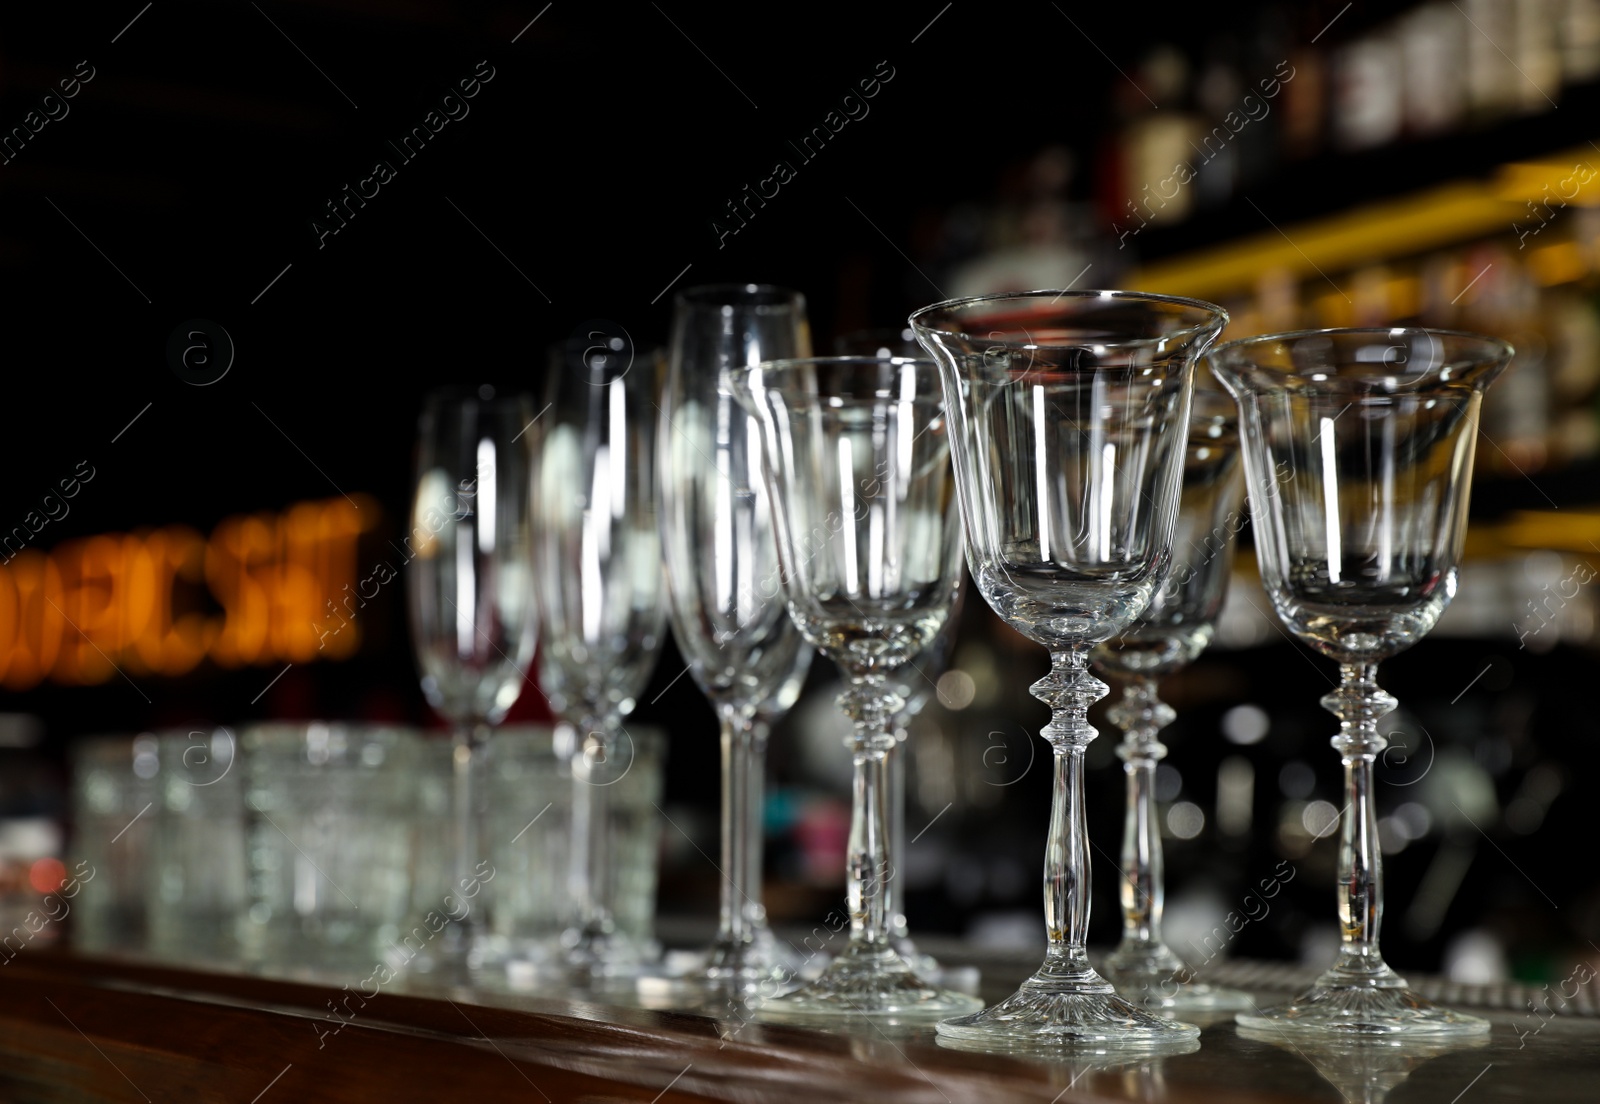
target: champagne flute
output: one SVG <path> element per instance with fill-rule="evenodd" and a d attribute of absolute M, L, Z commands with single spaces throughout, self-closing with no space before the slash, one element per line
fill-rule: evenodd
<path fill-rule="evenodd" d="M 762 982 L 787 979 L 791 972 L 769 954 L 773 944 L 759 909 L 760 815 L 763 770 L 758 712 L 794 674 L 805 642 L 782 607 L 780 578 L 768 496 L 760 476 L 759 431 L 733 397 L 731 374 L 765 358 L 809 355 L 810 337 L 802 294 L 767 284 L 697 286 L 677 294 L 659 436 L 663 548 L 672 628 L 692 678 L 711 701 L 720 722 L 722 781 L 719 927 L 699 983 L 713 990 L 745 991 Z"/>
<path fill-rule="evenodd" d="M 536 628 L 529 519 L 531 448 L 525 434 L 536 418 L 526 396 L 497 398 L 487 385 L 474 392 L 440 391 L 427 396 L 421 416 L 408 550 L 407 593 L 413 640 L 426 699 L 453 728 L 453 809 L 455 819 L 449 895 L 492 877 L 486 835 L 485 750 L 489 735 L 521 694 L 535 649 Z M 480 899 L 477 909 L 451 925 L 441 941 L 441 964 L 465 978 L 488 964 L 496 952 L 490 944 L 486 897 Z"/>
<path fill-rule="evenodd" d="M 631 761 L 632 739 L 622 726 L 651 675 L 665 637 L 653 400 L 660 390 L 665 362 L 658 352 L 637 351 L 620 337 L 605 345 L 585 347 L 576 341 L 552 351 L 546 411 L 537 431 L 538 474 L 534 481 L 535 563 L 544 641 L 541 669 L 552 706 L 572 727 L 573 816 L 569 886 L 575 918 L 562 937 L 565 963 L 580 975 L 609 976 L 633 973 L 644 961 L 647 951 L 618 929 L 612 903 L 615 878 L 610 857 L 610 789 Z"/>

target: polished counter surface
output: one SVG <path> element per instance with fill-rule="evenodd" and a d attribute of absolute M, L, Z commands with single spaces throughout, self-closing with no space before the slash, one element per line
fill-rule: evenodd
<path fill-rule="evenodd" d="M 706 1015 L 643 1008 L 634 999 L 440 989 L 398 980 L 368 997 L 342 982 L 287 981 L 50 951 L 29 951 L 10 960 L 0 975 L 0 1101 L 296 1101 L 412 1100 L 679 1101 L 967 1101 L 1380 1102 L 1399 1104 L 1600 1101 L 1600 1027 L 1586 993 L 1564 1011 L 1479 1010 L 1494 1026 L 1489 1038 L 1472 1043 L 1344 1044 L 1241 1035 L 1231 1020 L 1209 1023 L 1190 1050 L 1157 1054 L 1067 1053 L 1049 1058 L 950 1050 L 926 1030 L 906 1031 L 864 1021 L 825 1031 L 760 1023 L 727 1006 Z M 1237 963 L 1226 968 L 1235 983 L 1255 977 L 1262 1004 L 1277 998 L 1295 971 Z M 1003 995 L 1018 978 L 996 976 L 991 966 L 983 990 Z M 1505 987 L 1489 994 L 1502 1007 L 1529 994 Z"/>

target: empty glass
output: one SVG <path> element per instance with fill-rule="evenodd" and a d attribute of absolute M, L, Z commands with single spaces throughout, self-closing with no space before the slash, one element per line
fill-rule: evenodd
<path fill-rule="evenodd" d="M 669 359 L 669 377 L 661 408 L 660 461 L 663 548 L 673 632 L 690 674 L 716 710 L 721 726 L 722 783 L 719 928 L 702 981 L 713 990 L 744 990 L 762 981 L 789 977 L 785 963 L 775 959 L 759 905 L 763 747 L 757 716 L 803 665 L 804 640 L 780 602 L 781 584 L 768 495 L 761 478 L 759 430 L 733 397 L 730 374 L 765 359 L 810 355 L 811 346 L 803 295 L 766 284 L 693 287 L 676 295 Z"/>
<path fill-rule="evenodd" d="M 428 703 L 452 726 L 455 751 L 453 860 L 449 878 L 433 896 L 455 893 L 478 881 L 477 864 L 488 862 L 488 843 L 484 838 L 484 749 L 492 726 L 500 722 L 521 693 L 535 649 L 536 632 L 529 518 L 531 443 L 527 434 L 536 418 L 526 397 L 496 398 L 491 387 L 471 392 L 437 392 L 426 399 L 421 417 L 408 552 L 407 584 L 412 635 Z M 427 965 L 440 960 L 456 971 L 479 969 L 493 956 L 483 904 L 445 931 Z"/>
<path fill-rule="evenodd" d="M 543 966 L 562 958 L 561 937 L 574 920 L 567 893 L 573 854 L 571 842 L 573 788 L 571 748 L 558 746 L 558 729 L 547 725 L 505 725 L 497 731 L 490 750 L 491 854 L 495 871 L 495 927 L 513 951 L 510 979 L 514 986 L 537 983 Z M 658 952 L 653 932 L 660 837 L 664 821 L 656 807 L 661 801 L 663 736 L 660 730 L 630 722 L 622 739 L 610 748 L 613 780 L 606 795 L 609 885 L 597 896 L 608 902 L 617 934 L 648 959 Z M 447 781 L 449 765 L 436 755 L 426 773 Z"/>
<path fill-rule="evenodd" d="M 160 800 L 159 745 L 154 735 L 108 736 L 77 740 L 72 746 L 72 866 L 87 862 L 86 874 L 94 883 L 92 890 L 71 900 L 74 947 L 88 951 L 139 950 L 145 943 L 150 856 Z"/>
<path fill-rule="evenodd" d="M 772 500 L 787 611 L 810 642 L 838 665 L 848 681 L 837 702 L 855 726 L 850 740 L 855 772 L 847 867 L 851 939 L 820 977 L 792 992 L 760 1001 L 764 1018 L 804 1019 L 864 1014 L 901 1021 L 930 1020 L 982 1006 L 978 999 L 924 983 L 894 947 L 884 884 L 896 875 L 890 864 L 888 758 L 895 745 L 893 722 L 905 702 L 890 679 L 932 643 L 950 615 L 960 577 L 961 553 L 948 441 L 936 368 L 930 361 L 896 358 L 836 357 L 765 362 L 735 378 L 737 396 L 760 421 L 765 475 Z"/>
<path fill-rule="evenodd" d="M 1209 644 L 1223 602 L 1233 558 L 1234 537 L 1243 524 L 1243 479 L 1240 465 L 1236 407 L 1225 393 L 1197 388 L 1193 395 L 1172 572 L 1145 612 L 1120 636 L 1095 646 L 1094 663 L 1122 687 L 1122 699 L 1107 712 L 1125 735 L 1117 751 L 1125 766 L 1127 803 L 1121 861 L 1122 942 L 1107 960 L 1107 974 L 1122 996 L 1148 1007 L 1174 1012 L 1249 1008 L 1246 994 L 1195 981 L 1160 935 L 1164 901 L 1164 866 L 1155 788 L 1157 765 L 1167 752 L 1158 735 L 1176 714 L 1159 696 L 1159 679 L 1190 664 Z"/>
<path fill-rule="evenodd" d="M 317 722 L 306 724 L 270 723 L 241 730 L 244 767 L 248 900 L 242 935 L 247 958 L 274 969 L 313 967 L 360 970 L 363 976 L 382 960 L 386 942 L 397 939 L 410 907 L 413 852 L 412 822 L 417 786 L 417 740 L 410 730 L 384 726 Z"/>
<path fill-rule="evenodd" d="M 610 799 L 631 758 L 630 737 L 622 725 L 652 673 L 664 639 L 663 579 L 656 470 L 656 396 L 661 389 L 664 364 L 661 354 L 635 350 L 619 336 L 612 344 L 586 348 L 573 343 L 552 353 L 547 412 L 539 425 L 534 500 L 535 560 L 543 641 L 541 672 L 550 703 L 571 726 L 572 862 L 568 891 L 573 915 L 563 939 L 566 963 L 580 971 L 598 975 L 630 973 L 644 960 L 646 950 L 619 927 L 609 892 L 613 886 Z"/>
<path fill-rule="evenodd" d="M 161 733 L 158 737 L 160 793 L 150 854 L 149 949 L 156 957 L 193 962 L 226 963 L 236 961 L 239 950 L 239 928 L 246 898 L 243 802 L 243 770 L 238 767 L 238 746 L 234 733 L 228 728 L 206 726 Z"/>
<path fill-rule="evenodd" d="M 1259 567 L 1276 614 L 1292 633 L 1340 665 L 1341 685 L 1320 700 L 1340 721 L 1340 733 L 1331 740 L 1345 767 L 1347 794 L 1337 871 L 1341 945 L 1337 961 L 1310 990 L 1284 1005 L 1237 1016 L 1243 1025 L 1359 1035 L 1444 1035 L 1485 1033 L 1488 1022 L 1436 1007 L 1412 992 L 1381 958 L 1382 870 L 1372 786 L 1374 758 L 1388 746 L 1376 723 L 1398 703 L 1375 683 L 1378 662 L 1413 645 L 1431 629 L 1456 591 L 1482 394 L 1513 354 L 1506 342 L 1471 334 L 1408 328 L 1279 333 L 1230 343 L 1212 352 L 1210 367 L 1237 401 Z"/>
<path fill-rule="evenodd" d="M 952 655 L 965 589 L 961 589 L 944 628 L 925 651 L 900 671 L 898 690 L 905 702 L 895 720 L 897 746 L 889 753 L 890 833 L 890 866 L 896 872 L 903 870 L 905 861 L 905 777 L 907 728 L 934 693 L 935 682 L 944 671 Z M 909 324 L 896 328 L 881 328 L 852 331 L 835 337 L 832 350 L 836 355 L 921 358 L 925 356 Z M 943 977 L 941 965 L 931 956 L 917 950 L 901 905 L 903 890 L 900 877 L 892 877 L 883 886 L 895 946 L 924 978 L 937 983 Z M 976 971 L 964 970 L 963 988 L 976 985 Z"/>
<path fill-rule="evenodd" d="M 1053 712 L 1042 734 L 1054 750 L 1054 790 L 1045 865 L 1045 909 L 1049 948 L 1044 964 L 1012 997 L 981 1012 L 938 1024 L 938 1033 L 999 1047 L 1072 1044 L 1145 1045 L 1198 1034 L 1196 1027 L 1159 1018 L 1120 997 L 1089 963 L 1085 949 L 1089 912 L 1089 861 L 1082 788 L 1084 749 L 1097 734 L 1085 714 L 1108 689 L 1088 671 L 1090 649 L 1124 630 L 1150 604 L 1169 572 L 1183 466 L 1194 362 L 1228 320 L 1225 311 L 1200 301 L 1116 291 L 1062 291 L 980 297 L 937 304 L 913 313 L 910 324 L 941 368 L 971 573 L 978 589 L 1003 620 L 1050 651 L 1053 671 L 1031 689 Z"/>

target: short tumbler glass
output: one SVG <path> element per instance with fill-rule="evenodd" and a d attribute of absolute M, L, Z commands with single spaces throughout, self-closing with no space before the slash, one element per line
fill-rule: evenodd
<path fill-rule="evenodd" d="M 241 933 L 247 959 L 271 971 L 304 967 L 368 971 L 382 959 L 385 945 L 399 935 L 409 905 L 412 851 L 411 818 L 416 792 L 416 736 L 406 728 L 316 722 L 304 724 L 265 724 L 243 729 L 248 905 Z"/>

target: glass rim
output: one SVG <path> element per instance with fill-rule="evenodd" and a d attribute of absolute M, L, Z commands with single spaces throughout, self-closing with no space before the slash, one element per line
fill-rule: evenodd
<path fill-rule="evenodd" d="M 677 291 L 674 295 L 674 305 L 680 307 L 737 307 L 757 310 L 804 309 L 806 304 L 805 294 L 797 289 L 771 283 L 730 281 L 697 285 Z"/>
<path fill-rule="evenodd" d="M 1377 338 L 1422 337 L 1456 339 L 1479 346 L 1485 355 L 1468 358 L 1475 363 L 1485 365 L 1508 362 L 1515 352 L 1514 346 L 1505 340 L 1472 331 L 1420 326 L 1396 326 L 1392 327 L 1340 327 L 1314 328 L 1270 333 L 1235 339 L 1212 347 L 1205 355 L 1206 359 L 1221 364 L 1226 353 L 1253 345 L 1295 342 L 1311 338 L 1343 336 L 1368 336 Z M 1397 371 L 1373 372 L 1368 377 L 1417 375 L 1413 372 Z"/>
<path fill-rule="evenodd" d="M 364 740 L 378 736 L 391 738 L 397 742 L 407 741 L 417 736 L 417 729 L 406 724 L 374 721 L 314 720 L 297 721 L 272 720 L 252 722 L 237 727 L 236 734 L 241 743 L 276 747 L 301 746 L 311 729 L 320 728 L 332 732 L 336 730 Z"/>
<path fill-rule="evenodd" d="M 1071 290 L 1036 289 L 952 298 L 920 308 L 908 315 L 908 322 L 914 331 L 947 334 L 970 341 L 979 340 L 965 329 L 945 329 L 929 325 L 926 320 L 940 313 L 952 314 L 972 306 L 1010 301 L 1019 302 L 1050 296 L 1051 300 L 1147 302 L 1191 308 L 1207 316 L 1207 320 L 1154 337 L 1125 338 L 1094 342 L 1087 341 L 1064 343 L 985 339 L 992 345 L 1021 348 L 1077 348 L 1092 344 L 1114 347 L 1129 347 L 1191 338 L 1210 330 L 1215 337 L 1232 318 L 1225 308 L 1201 299 L 1160 293 L 1118 289 L 1093 289 Z"/>

